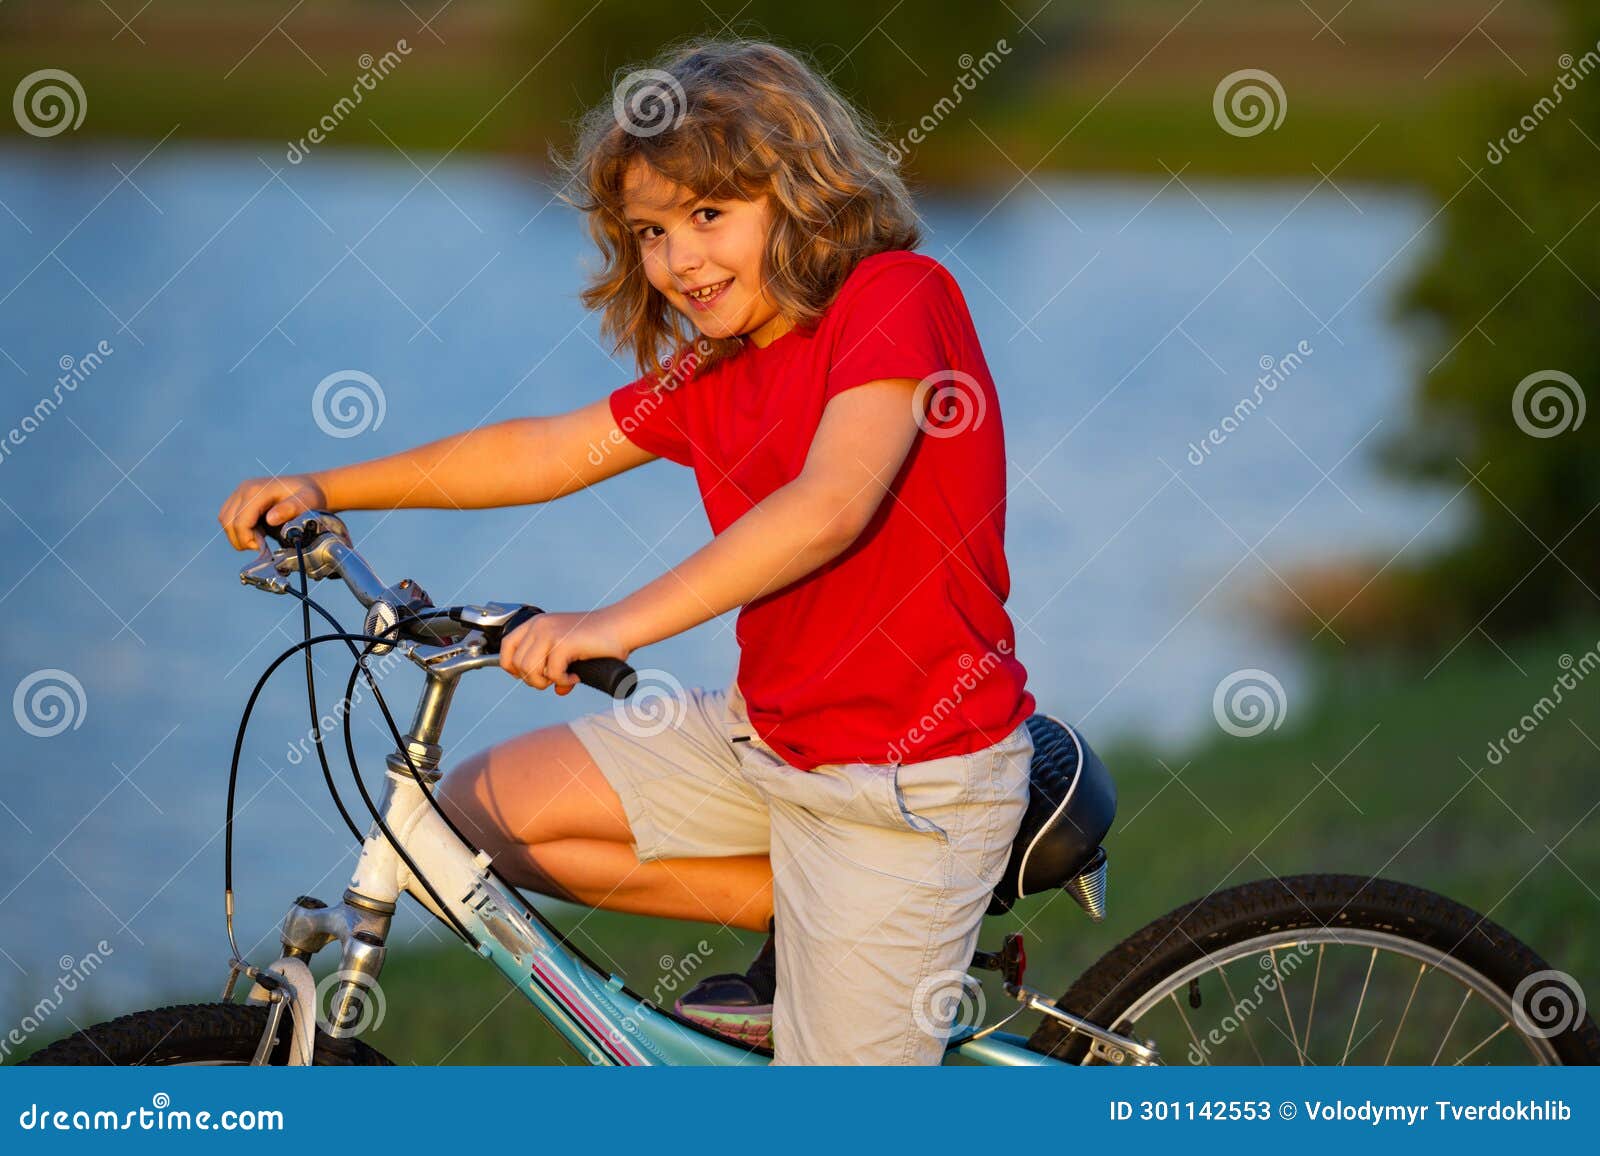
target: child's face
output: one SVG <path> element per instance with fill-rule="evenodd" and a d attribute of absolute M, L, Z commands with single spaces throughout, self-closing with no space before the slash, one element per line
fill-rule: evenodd
<path fill-rule="evenodd" d="M 637 160 L 624 179 L 624 214 L 636 240 L 648 280 L 707 337 L 722 338 L 745 334 L 762 347 L 791 327 L 764 293 L 760 273 L 770 219 L 767 197 L 754 201 L 713 197 L 698 199 L 690 190 L 667 179 Z M 711 290 L 709 299 L 699 300 L 689 294 L 691 290 Z"/>

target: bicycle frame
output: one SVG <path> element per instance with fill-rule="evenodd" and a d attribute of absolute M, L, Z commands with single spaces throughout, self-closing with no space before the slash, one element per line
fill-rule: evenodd
<path fill-rule="evenodd" d="M 421 870 L 477 942 L 477 953 L 495 967 L 589 1063 L 602 1066 L 687 1065 L 759 1065 L 769 1062 L 766 1055 L 701 1032 L 667 1015 L 624 985 L 621 975 L 600 975 L 569 952 L 488 874 L 486 856 L 472 857 L 421 796 L 422 788 L 409 773 L 390 770 L 382 808 L 386 821 Z M 401 890 L 442 916 L 374 824 L 341 905 L 310 910 L 298 904 L 285 917 L 284 942 L 293 959 L 336 938 L 344 939 L 341 972 L 347 977 L 334 992 L 331 1035 L 341 1035 L 341 1019 L 357 1020 L 365 988 L 378 980 L 383 947 L 355 937 L 358 931 L 383 941 Z M 995 1033 L 978 1040 L 953 1042 L 952 1050 L 980 1062 L 1005 1065 L 1058 1063 L 1026 1049 L 1021 1038 Z"/>
<path fill-rule="evenodd" d="M 491 875 L 487 853 L 472 854 L 423 795 L 441 777 L 439 741 L 457 682 L 465 671 L 499 665 L 483 634 L 473 629 L 462 640 L 436 645 L 411 640 L 396 644 L 427 676 L 402 750 L 388 755 L 385 788 L 376 809 L 418 870 L 411 871 L 375 821 L 369 829 L 350 884 L 336 907 L 302 896 L 287 913 L 282 928 L 283 957 L 264 970 L 234 958 L 224 997 L 228 999 L 241 972 L 256 981 L 249 998 L 273 1005 L 257 1060 L 263 1063 L 286 1008 L 293 1010 L 296 1041 L 290 1062 L 310 1062 L 312 1001 L 306 960 L 337 939 L 342 958 L 327 1028 L 334 1039 L 357 1035 L 366 998 L 381 973 L 392 918 L 400 895 L 406 892 L 447 924 L 453 916 L 481 957 L 493 965 L 590 1064 L 605 1066 L 688 1065 L 762 1065 L 769 1056 L 692 1027 L 627 988 L 620 975 L 604 974 L 576 956 Z M 355 552 L 342 532 L 325 534 L 306 552 L 307 572 L 315 578 L 339 574 L 369 609 L 392 596 Z M 1026 1048 L 1023 1038 L 994 1027 L 964 1030 L 951 1038 L 948 1051 L 987 1065 L 1028 1066 L 1060 1063 Z M 264 559 L 241 574 L 243 582 L 276 592 L 288 591 L 273 575 L 283 559 Z M 469 608 L 463 622 L 502 623 L 516 607 L 493 604 Z M 420 881 L 425 877 L 445 906 L 438 906 Z"/>

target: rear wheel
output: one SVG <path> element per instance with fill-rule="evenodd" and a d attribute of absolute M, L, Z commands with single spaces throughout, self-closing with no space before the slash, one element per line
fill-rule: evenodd
<path fill-rule="evenodd" d="M 1600 1064 L 1600 1033 L 1585 1012 L 1583 992 L 1572 976 L 1556 971 L 1503 928 L 1458 903 L 1421 888 L 1377 878 L 1342 875 L 1305 875 L 1245 884 L 1178 908 L 1142 929 L 1103 956 L 1057 1001 L 1062 1009 L 1157 1047 L 1165 1064 Z M 1088 1039 L 1047 1016 L 1029 1040 L 1029 1048 L 1071 1062 L 1091 1062 Z"/>
<path fill-rule="evenodd" d="M 30 1065 L 108 1066 L 249 1065 L 266 1028 L 268 1008 L 264 1005 L 219 1003 L 175 1006 L 133 1013 L 84 1029 L 31 1055 L 20 1063 Z M 313 1062 L 320 1066 L 386 1066 L 391 1062 L 370 1046 L 354 1039 L 334 1039 L 317 1028 Z M 287 1062 L 290 1038 L 290 1014 L 286 1009 L 268 1062 L 278 1066 Z"/>

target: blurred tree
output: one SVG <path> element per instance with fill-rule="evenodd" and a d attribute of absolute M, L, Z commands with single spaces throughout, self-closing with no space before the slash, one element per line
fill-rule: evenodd
<path fill-rule="evenodd" d="M 1452 641 L 1480 625 L 1494 637 L 1527 632 L 1600 604 L 1600 418 L 1583 415 L 1590 401 L 1600 401 L 1600 7 L 1587 0 L 1560 0 L 1566 20 L 1561 74 L 1542 76 L 1533 87 L 1494 97 L 1468 151 L 1438 178 L 1441 240 L 1404 294 L 1398 311 L 1420 330 L 1424 366 L 1407 433 L 1387 446 L 1387 464 L 1399 475 L 1466 487 L 1456 501 L 1469 507 L 1472 526 L 1456 546 L 1422 561 L 1392 568 L 1364 597 L 1383 612 L 1350 615 L 1385 641 Z"/>
<path fill-rule="evenodd" d="M 550 109 L 577 110 L 608 99 L 619 69 L 641 66 L 666 46 L 689 36 L 745 37 L 772 41 L 811 62 L 876 123 L 891 142 L 929 112 L 941 97 L 949 97 L 960 76 L 1004 37 L 1008 50 L 982 81 L 962 93 L 950 133 L 970 145 L 971 135 L 965 117 L 976 116 L 1026 79 L 1038 41 L 1003 4 L 976 4 L 968 0 L 916 0 L 912 3 L 815 0 L 800 5 L 781 0 L 698 0 L 677 4 L 630 0 L 546 0 L 529 8 L 529 64 L 547 56 L 527 79 L 524 100 L 545 114 L 529 117 L 530 124 L 548 126 Z"/>

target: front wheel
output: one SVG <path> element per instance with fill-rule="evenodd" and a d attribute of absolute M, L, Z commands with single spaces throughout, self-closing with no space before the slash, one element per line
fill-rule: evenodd
<path fill-rule="evenodd" d="M 44 1048 L 20 1062 L 26 1065 L 114 1066 L 249 1065 L 266 1028 L 268 1008 L 264 1005 L 219 1003 L 175 1006 L 133 1013 L 85 1029 Z M 355 1039 L 334 1039 L 318 1028 L 315 1036 L 314 1065 L 387 1066 L 391 1062 L 371 1047 Z M 285 1010 L 274 1048 L 268 1059 L 273 1064 L 284 1064 L 288 1057 L 290 1012 Z"/>
<path fill-rule="evenodd" d="M 1062 1009 L 1141 1041 L 1152 1040 L 1166 1064 L 1600 1064 L 1600 1033 L 1585 1012 L 1583 991 L 1572 976 L 1552 969 L 1529 948 L 1489 919 L 1436 893 L 1390 880 L 1344 875 L 1304 875 L 1248 883 L 1185 905 L 1146 926 L 1099 959 L 1057 1002 Z M 1095 1062 L 1087 1037 L 1046 1016 L 1027 1044 L 1033 1050 L 1075 1063 Z"/>

